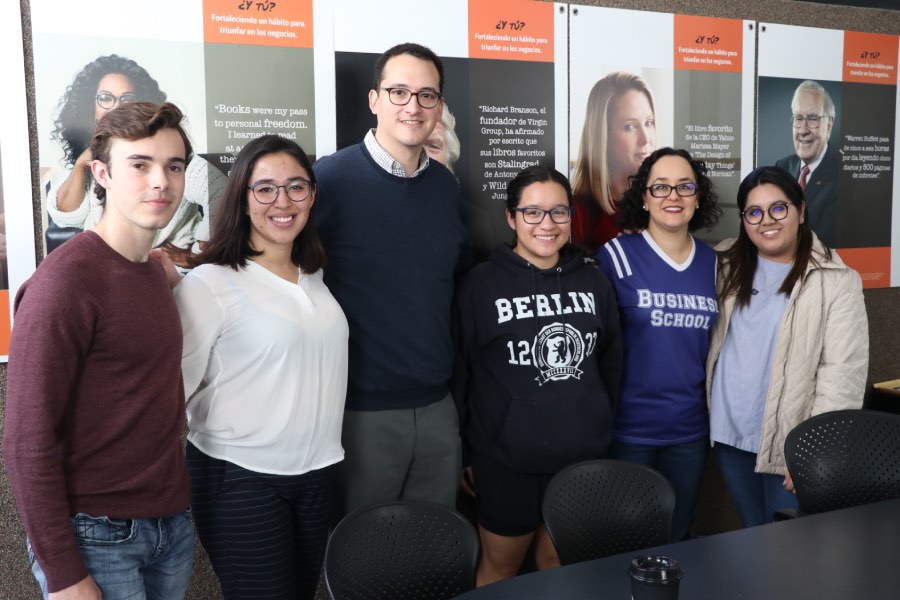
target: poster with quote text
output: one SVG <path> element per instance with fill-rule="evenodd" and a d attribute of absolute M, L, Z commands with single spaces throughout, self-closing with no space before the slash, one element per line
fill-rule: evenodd
<path fill-rule="evenodd" d="M 12 317 L 12 301 L 21 284 L 33 273 L 35 266 L 33 231 L 32 186 L 22 31 L 19 3 L 9 2 L 0 6 L 0 51 L 5 59 L 0 62 L 0 81 L 4 81 L 4 92 L 0 97 L 0 109 L 4 117 L 0 121 L 0 361 L 6 362 L 8 356 Z"/>
<path fill-rule="evenodd" d="M 694 234 L 711 242 L 734 236 L 740 223 L 734 201 L 739 182 L 752 167 L 755 24 L 751 21 L 572 5 L 570 21 L 570 171 L 574 180 L 580 168 L 583 178 L 593 180 L 592 190 L 606 189 L 613 207 L 643 159 L 653 150 L 668 146 L 685 149 L 695 158 L 705 161 L 724 213 L 715 229 Z M 615 118 L 626 112 L 625 103 L 630 102 L 621 88 L 649 90 L 650 99 L 642 99 L 633 123 L 619 123 Z M 614 128 L 639 125 L 646 131 L 641 138 L 617 144 Z M 600 211 L 600 199 L 592 191 L 583 199 L 585 210 Z M 583 244 L 594 247 L 600 244 L 586 235 Z"/>
<path fill-rule="evenodd" d="M 337 149 L 359 143 L 376 122 L 368 107 L 367 93 L 373 88 L 373 65 L 380 54 L 397 43 L 414 42 L 430 47 L 441 59 L 444 67 L 443 99 L 456 121 L 452 132 L 460 146 L 458 159 L 449 165 L 461 185 L 464 214 L 477 257 L 486 258 L 495 245 L 513 239 L 504 214 L 506 185 L 522 168 L 539 163 L 565 170 L 566 131 L 564 121 L 567 110 L 566 81 L 566 5 L 524 0 L 506 0 L 494 2 L 439 0 L 429 3 L 429 11 L 422 12 L 420 3 L 403 0 L 392 4 L 392 19 L 384 20 L 383 8 L 363 0 L 348 0 L 334 4 Z"/>
<path fill-rule="evenodd" d="M 792 173 L 805 188 L 807 214 L 814 231 L 829 246 L 836 249 L 843 260 L 860 273 L 865 288 L 900 285 L 900 262 L 894 254 L 900 246 L 898 221 L 896 160 L 898 36 L 761 23 L 759 36 L 758 125 L 757 165 L 778 165 Z M 816 47 L 813 61 L 798 50 Z M 803 182 L 803 167 L 811 168 Z M 810 117 L 819 120 L 810 127 Z"/>
<path fill-rule="evenodd" d="M 42 211 L 45 251 L 51 251 L 77 232 L 94 225 L 102 212 L 91 188 L 87 144 L 96 121 L 105 113 L 97 96 L 108 91 L 116 102 L 123 95 L 134 100 L 171 101 L 183 110 L 195 157 L 188 166 L 184 200 L 174 220 L 183 218 L 184 226 L 160 243 L 195 252 L 210 237 L 210 227 L 235 156 L 248 141 L 266 134 L 277 134 L 295 141 L 314 158 L 320 144 L 333 145 L 333 131 L 316 125 L 334 110 L 329 106 L 317 111 L 323 97 L 333 105 L 331 4 L 326 0 L 299 0 L 290 3 L 267 0 L 186 0 L 178 5 L 177 18 L 169 11 L 149 11 L 132 3 L 111 3 L 94 0 L 63 4 L 49 0 L 31 1 L 41 194 L 46 209 Z M 317 80 L 317 73 L 327 73 L 324 81 Z M 72 180 L 81 185 L 65 187 Z"/>

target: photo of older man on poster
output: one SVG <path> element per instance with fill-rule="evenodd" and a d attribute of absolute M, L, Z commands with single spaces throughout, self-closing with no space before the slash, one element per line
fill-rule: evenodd
<path fill-rule="evenodd" d="M 835 119 L 835 105 L 828 91 L 818 82 L 806 79 L 797 86 L 791 102 L 791 122 L 794 153 L 778 160 L 775 165 L 792 174 L 804 190 L 811 227 L 828 246 L 833 247 L 837 244 L 836 226 L 837 204 L 837 184 L 840 164 L 837 144 L 829 143 Z"/>
<path fill-rule="evenodd" d="M 757 165 L 774 165 L 788 171 L 803 188 L 807 206 L 807 216 L 816 235 L 831 248 L 840 247 L 837 229 L 839 199 L 838 192 L 841 168 L 840 145 L 842 90 L 840 82 L 806 79 L 759 77 Z"/>

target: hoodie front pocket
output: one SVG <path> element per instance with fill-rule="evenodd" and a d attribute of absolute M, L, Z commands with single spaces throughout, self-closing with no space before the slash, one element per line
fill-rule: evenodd
<path fill-rule="evenodd" d="M 612 417 L 607 397 L 602 391 L 566 397 L 545 399 L 527 398 L 516 399 L 511 403 L 500 439 L 500 443 L 511 467 L 523 473 L 554 473 L 566 466 L 584 460 L 601 457 L 609 444 Z"/>

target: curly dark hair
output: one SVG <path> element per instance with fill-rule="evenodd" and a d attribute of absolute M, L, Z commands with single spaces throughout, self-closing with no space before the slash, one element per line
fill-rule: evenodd
<path fill-rule="evenodd" d="M 77 158 L 89 145 L 95 126 L 95 98 L 100 81 L 108 74 L 120 74 L 128 78 L 134 89 L 135 100 L 160 104 L 166 101 L 166 95 L 147 71 L 133 60 L 113 54 L 99 57 L 84 67 L 75 77 L 66 90 L 59 103 L 60 109 L 51 138 L 59 141 L 64 151 L 67 164 L 73 165 Z"/>
<path fill-rule="evenodd" d="M 698 194 L 697 198 L 699 206 L 689 222 L 688 229 L 692 232 L 702 228 L 711 229 L 717 222 L 722 213 L 718 205 L 718 197 L 707 174 L 707 168 L 704 161 L 693 159 L 687 150 L 664 147 L 655 151 L 644 160 L 637 173 L 629 178 L 629 188 L 623 195 L 619 206 L 622 216 L 622 225 L 624 229 L 634 230 L 647 228 L 649 224 L 649 214 L 644 208 L 644 193 L 648 184 L 650 171 L 658 160 L 666 156 L 677 156 L 683 158 L 690 164 L 698 186 Z"/>

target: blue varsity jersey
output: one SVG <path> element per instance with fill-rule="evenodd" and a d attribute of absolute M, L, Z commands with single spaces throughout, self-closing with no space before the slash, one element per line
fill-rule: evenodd
<path fill-rule="evenodd" d="M 711 332 L 718 316 L 716 293 L 717 258 L 714 251 L 704 242 L 694 239 L 694 248 L 689 258 L 680 266 L 666 255 L 646 231 L 641 234 L 623 235 L 608 242 L 596 253 L 601 269 L 616 290 L 625 353 L 619 404 L 614 420 L 613 437 L 625 443 L 660 445 L 686 443 L 707 437 L 709 430 L 705 386 L 705 367 Z"/>

